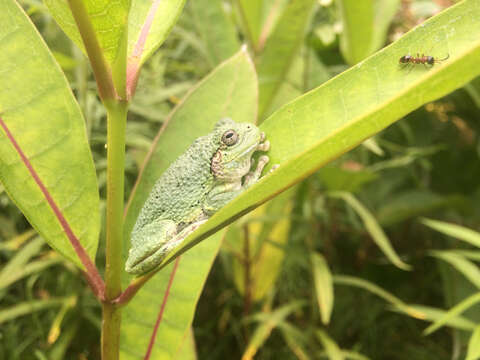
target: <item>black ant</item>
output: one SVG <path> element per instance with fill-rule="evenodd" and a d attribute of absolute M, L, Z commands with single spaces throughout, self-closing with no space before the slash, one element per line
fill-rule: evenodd
<path fill-rule="evenodd" d="M 449 57 L 449 53 L 445 58 L 441 59 L 435 59 L 434 57 L 430 56 L 425 56 L 423 53 L 421 57 L 420 56 L 417 52 L 417 57 L 416 57 L 409 55 L 405 55 L 400 58 L 399 61 L 400 64 L 424 64 L 425 67 L 427 67 L 426 63 L 427 64 L 432 66 L 436 63 L 439 63 L 444 61 L 448 59 Z"/>

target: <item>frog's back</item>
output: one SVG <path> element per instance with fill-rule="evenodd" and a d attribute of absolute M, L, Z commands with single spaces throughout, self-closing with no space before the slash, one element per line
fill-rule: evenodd
<path fill-rule="evenodd" d="M 156 182 L 147 200 L 142 209 L 135 225 L 136 230 L 155 220 L 166 219 L 173 220 L 176 224 L 185 223 L 189 223 L 195 220 L 193 217 L 198 216 L 202 206 L 204 198 L 211 188 L 213 184 L 213 176 L 210 171 L 210 162 L 214 152 L 214 146 L 211 134 L 197 139 L 175 162 L 174 161 Z"/>

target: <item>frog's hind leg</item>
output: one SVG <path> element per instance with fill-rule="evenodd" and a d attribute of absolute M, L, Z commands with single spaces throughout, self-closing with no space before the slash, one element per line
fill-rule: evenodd
<path fill-rule="evenodd" d="M 126 264 L 126 271 L 133 274 L 143 274 L 152 270 L 161 263 L 163 259 L 170 251 L 176 247 L 192 232 L 208 219 L 201 219 L 187 226 L 178 233 L 176 224 L 170 220 L 163 220 L 154 222 L 143 227 L 140 232 L 132 232 L 132 246 Z"/>
<path fill-rule="evenodd" d="M 161 250 L 165 255 L 175 248 L 180 245 L 187 236 L 194 231 L 201 225 L 207 221 L 209 219 L 203 219 L 195 222 L 189 225 L 182 230 L 175 236 L 162 246 Z"/>
<path fill-rule="evenodd" d="M 161 250 L 163 245 L 173 238 L 174 238 L 177 233 L 177 227 L 174 221 L 170 220 L 157 220 L 137 230 L 135 228 L 131 235 L 131 247 L 128 258 L 126 262 L 126 272 L 134 274 L 142 274 L 149 271 L 153 268 L 160 262 L 163 255 L 159 250 Z"/>

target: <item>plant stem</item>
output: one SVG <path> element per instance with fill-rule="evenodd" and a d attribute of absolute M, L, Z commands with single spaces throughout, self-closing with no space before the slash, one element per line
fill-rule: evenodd
<path fill-rule="evenodd" d="M 119 342 L 121 315 L 121 310 L 111 301 L 121 293 L 121 277 L 123 270 L 122 247 L 124 193 L 124 170 L 125 148 L 125 132 L 127 109 L 127 102 L 106 101 L 105 105 L 107 109 L 107 201 L 106 228 L 106 267 L 105 271 L 106 301 L 103 305 L 102 340 L 102 360 L 117 360 L 119 355 Z"/>
<path fill-rule="evenodd" d="M 100 97 L 104 101 L 117 98 L 117 96 L 113 83 L 111 72 L 103 55 L 103 52 L 96 37 L 94 29 L 84 4 L 83 0 L 68 0 L 69 5 L 74 19 L 76 23 L 84 44 L 87 53 L 96 79 Z"/>

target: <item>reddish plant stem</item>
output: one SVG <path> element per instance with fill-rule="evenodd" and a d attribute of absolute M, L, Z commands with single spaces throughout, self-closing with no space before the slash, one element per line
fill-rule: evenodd
<path fill-rule="evenodd" d="M 158 272 L 153 270 L 153 272 L 135 279 L 129 285 L 117 298 L 112 301 L 112 303 L 119 306 L 123 306 L 127 304 L 132 298 L 150 278 Z"/>

